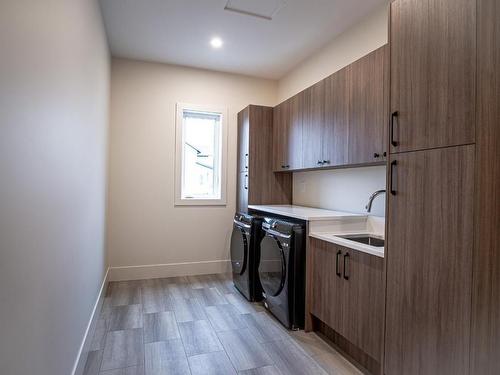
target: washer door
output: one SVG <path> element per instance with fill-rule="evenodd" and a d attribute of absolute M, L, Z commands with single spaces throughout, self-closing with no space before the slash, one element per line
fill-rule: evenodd
<path fill-rule="evenodd" d="M 231 245 L 230 249 L 231 255 L 231 259 L 233 274 L 240 275 L 244 273 L 246 269 L 248 261 L 248 244 L 247 233 L 241 228 L 237 226 L 234 226 L 231 238 Z"/>
<path fill-rule="evenodd" d="M 259 266 L 259 276 L 264 291 L 267 296 L 276 296 L 281 293 L 285 283 L 286 277 L 286 263 L 285 256 L 280 241 L 274 236 L 268 233 L 267 233 L 261 242 L 261 258 Z"/>

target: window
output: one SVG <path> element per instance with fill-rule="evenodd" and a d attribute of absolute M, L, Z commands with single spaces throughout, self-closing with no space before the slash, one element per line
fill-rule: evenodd
<path fill-rule="evenodd" d="M 225 184 L 226 174 L 226 162 L 225 157 L 226 149 L 225 110 L 184 104 L 177 104 L 176 139 L 176 182 L 175 205 L 226 205 L 226 188 Z"/>

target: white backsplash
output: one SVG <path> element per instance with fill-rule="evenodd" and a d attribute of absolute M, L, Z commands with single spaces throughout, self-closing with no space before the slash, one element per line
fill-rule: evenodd
<path fill-rule="evenodd" d="M 377 190 L 386 188 L 386 166 L 377 166 L 375 167 L 370 167 L 328 170 L 299 172 L 293 173 L 293 204 L 297 205 L 322 208 L 357 213 L 366 213 L 365 207 L 371 194 Z M 371 215 L 378 216 L 385 216 L 385 195 L 381 195 L 374 200 L 372 208 Z"/>

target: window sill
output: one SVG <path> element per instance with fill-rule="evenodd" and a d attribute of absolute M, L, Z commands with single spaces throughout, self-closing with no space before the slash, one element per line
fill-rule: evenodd
<path fill-rule="evenodd" d="M 226 206 L 227 202 L 223 199 L 176 199 L 175 202 L 175 206 Z"/>

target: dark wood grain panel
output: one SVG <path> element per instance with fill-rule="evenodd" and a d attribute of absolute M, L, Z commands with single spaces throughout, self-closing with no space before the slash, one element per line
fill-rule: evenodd
<path fill-rule="evenodd" d="M 323 166 L 323 158 L 322 145 L 324 133 L 325 109 L 325 81 L 324 79 L 306 90 L 303 95 L 303 103 L 302 107 L 303 113 L 303 127 L 302 150 L 302 160 L 303 168 L 314 168 Z"/>
<path fill-rule="evenodd" d="M 248 171 L 248 164 L 249 142 L 249 114 L 250 110 L 248 106 L 247 108 L 238 113 L 237 119 L 238 125 L 237 159 L 238 171 L 239 173 Z"/>
<path fill-rule="evenodd" d="M 398 162 L 391 176 L 396 195 L 389 194 L 388 205 L 388 236 L 386 256 L 387 277 L 385 357 L 385 375 L 397 375 L 430 374 L 453 375 L 468 374 L 469 356 L 472 267 L 474 179 L 474 146 L 470 145 L 392 155 L 390 160 Z"/>
<path fill-rule="evenodd" d="M 329 160 L 332 166 L 338 166 L 348 164 L 349 105 L 349 68 L 344 68 L 325 79 L 325 117 L 322 147 L 324 159 Z"/>
<path fill-rule="evenodd" d="M 397 147 L 391 146 L 391 153 L 441 147 L 473 143 L 475 138 L 474 128 L 475 118 L 475 68 L 476 46 L 476 16 L 475 1 L 465 0 L 397 0 L 391 3 L 391 112 L 399 111 L 395 126 L 394 137 L 398 142 Z"/>
<path fill-rule="evenodd" d="M 478 88 L 476 162 L 477 173 L 475 210 L 476 216 L 474 266 L 472 336 L 471 365 L 471 374 L 493 375 L 500 373 L 500 228 L 500 72 L 500 3 L 496 0 L 478 0 Z"/>
<path fill-rule="evenodd" d="M 310 248 L 312 264 L 311 275 L 311 296 L 310 313 L 317 317 L 327 324 L 333 329 L 339 332 L 343 331 L 343 323 L 342 316 L 343 312 L 344 286 L 343 279 L 338 277 L 335 272 L 336 266 L 336 253 L 342 249 L 324 241 L 312 238 L 310 242 Z"/>
<path fill-rule="evenodd" d="M 344 255 L 349 254 L 346 273 L 348 273 L 349 279 L 345 284 L 344 294 L 345 302 L 343 306 L 343 327 L 344 335 L 351 342 L 370 356 L 380 362 L 383 350 L 384 291 L 383 270 L 384 262 L 383 258 L 363 253 L 355 250 L 345 249 Z"/>
<path fill-rule="evenodd" d="M 273 165 L 275 171 L 281 171 L 286 170 L 285 166 L 289 165 L 288 160 L 288 143 L 289 138 L 288 136 L 290 125 L 290 106 L 291 100 L 287 100 L 276 106 L 273 111 Z"/>
<path fill-rule="evenodd" d="M 386 68 L 389 63 L 388 46 L 385 45 L 350 65 L 349 70 L 349 114 L 348 159 L 349 164 L 371 163 L 383 160 L 383 154 L 386 149 L 387 109 L 388 97 L 388 72 Z"/>
<path fill-rule="evenodd" d="M 288 130 L 286 135 L 287 137 L 286 169 L 293 170 L 301 169 L 303 167 L 302 158 L 303 123 L 303 109 L 306 102 L 305 92 L 302 92 L 290 98 L 289 111 L 289 116 Z"/>
<path fill-rule="evenodd" d="M 273 126 L 273 114 L 277 112 L 271 107 L 250 105 L 238 114 L 238 166 L 243 165 L 243 168 L 239 167 L 237 177 L 237 211 L 242 212 L 247 212 L 249 204 L 290 204 L 292 197 L 292 174 L 274 173 L 273 161 L 275 153 L 273 137 L 276 130 Z"/>
<path fill-rule="evenodd" d="M 281 174 L 273 172 L 273 108 L 269 107 L 257 106 L 251 105 L 249 119 L 250 119 L 249 176 L 248 180 L 249 194 L 248 200 L 249 204 L 290 204 L 292 197 L 292 174 Z"/>

